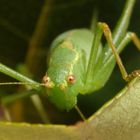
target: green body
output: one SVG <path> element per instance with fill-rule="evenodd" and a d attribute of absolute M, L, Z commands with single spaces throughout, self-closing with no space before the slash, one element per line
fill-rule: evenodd
<path fill-rule="evenodd" d="M 76 29 L 64 33 L 59 36 L 53 43 L 51 47 L 51 53 L 48 71 L 47 70 L 47 74 L 51 79 L 55 86 L 47 91 L 48 94 L 50 99 L 58 108 L 63 109 L 68 109 L 68 110 L 72 108 L 76 105 L 77 101 L 77 95 L 80 93 L 84 94 L 86 93 L 90 93 L 101 88 L 106 82 L 111 73 L 112 70 L 115 63 L 112 63 L 112 68 L 110 64 L 109 63 L 108 68 L 109 69 L 102 69 L 103 65 L 102 57 L 104 54 L 101 45 L 99 50 L 98 52 L 96 68 L 92 70 L 95 72 L 95 76 L 92 78 L 91 85 L 88 89 L 86 84 L 85 84 L 87 68 L 88 68 L 88 63 L 90 58 L 90 54 L 92 46 L 93 38 L 93 34 L 90 30 L 86 29 Z M 66 81 L 68 75 L 75 75 L 76 81 L 74 84 L 71 84 Z M 61 87 L 65 87 L 62 90 Z"/>
<path fill-rule="evenodd" d="M 80 92 L 82 94 L 91 93 L 99 89 L 104 86 L 109 77 L 110 76 L 115 64 L 115 60 L 110 48 L 108 47 L 108 43 L 103 47 L 101 43 L 101 39 L 103 32 L 100 27 L 96 27 L 94 35 L 90 30 L 86 29 L 79 29 L 71 30 L 62 34 L 56 38 L 51 47 L 51 53 L 50 60 L 47 72 L 47 76 L 50 78 L 52 87 L 47 89 L 48 97 L 59 109 L 64 110 L 62 109 L 70 110 L 76 105 L 77 101 L 77 96 Z M 126 4 L 121 17 L 117 24 L 116 28 L 114 29 L 113 36 L 113 42 L 115 46 L 118 54 L 122 51 L 128 42 L 127 30 L 129 23 L 133 7 L 135 0 L 126 0 Z M 74 75 L 75 79 L 75 83 L 71 84 L 67 80 L 68 75 Z"/>
<path fill-rule="evenodd" d="M 85 81 L 86 72 L 90 53 L 91 47 L 92 45 L 93 35 L 90 30 L 84 29 L 80 29 L 82 30 L 74 30 L 66 32 L 61 35 L 54 41 L 52 45 L 51 52 L 49 67 L 47 74 L 55 84 L 54 88 L 47 91 L 49 94 L 50 99 L 58 108 L 63 109 L 69 109 L 73 107 L 76 104 L 77 100 L 77 94 L 82 93 L 83 93 Z M 74 84 L 69 84 L 66 80 L 67 76 L 73 74 L 71 75 L 75 75 L 76 81 Z M 66 87 L 63 89 L 61 89 L 61 85 L 62 86 Z"/>

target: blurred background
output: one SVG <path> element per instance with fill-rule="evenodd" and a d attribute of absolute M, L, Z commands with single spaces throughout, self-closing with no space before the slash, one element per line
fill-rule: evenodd
<path fill-rule="evenodd" d="M 99 21 L 107 22 L 112 30 L 117 22 L 121 14 L 124 7 L 125 1 L 119 0 L 114 1 L 110 0 L 106 1 L 106 0 L 51 0 L 18 0 L 20 1 L 14 0 L 11 1 L 7 0 L 0 0 L 0 62 L 26 75 L 39 82 L 41 82 L 42 78 L 46 72 L 47 66 L 47 62 L 49 55 L 49 48 L 54 38 L 65 31 L 75 28 L 89 28 L 91 21 L 93 12 L 95 8 L 98 9 L 98 17 Z M 116 66 L 113 72 L 111 77 L 107 83 L 104 88 L 93 94 L 82 96 L 78 95 L 78 105 L 81 110 L 86 117 L 90 116 L 95 112 L 106 102 L 110 99 L 123 88 L 126 84 L 122 79 L 121 75 L 117 66 Z M 39 114 L 29 98 L 25 98 L 11 103 L 7 106 L 10 113 L 13 121 L 18 122 L 43 123 Z M 46 113 L 51 123 L 60 124 L 73 124 L 81 120 L 80 116 L 78 114 L 75 109 L 74 109 L 69 112 L 63 112 L 58 110 L 47 100 L 47 96 L 41 94 L 42 104 L 44 105 Z M 121 53 L 121 57 L 128 72 L 135 70 L 140 68 L 140 54 L 131 42 L 127 48 Z M 129 28 L 130 31 L 134 31 L 140 38 L 140 14 L 139 10 L 140 6 L 140 1 L 137 0 L 134 9 Z M 3 99 L 10 96 L 10 95 L 23 93 L 23 92 L 27 93 L 25 88 L 17 86 L 12 85 L 8 86 L 0 86 L 0 98 Z M 15 80 L 1 73 L 0 74 L 0 82 L 16 81 Z M 4 117 L 4 110 L 1 104 L 0 111 L 0 117 L 1 121 L 5 120 Z M 40 94 L 36 91 L 31 91 L 35 93 Z"/>

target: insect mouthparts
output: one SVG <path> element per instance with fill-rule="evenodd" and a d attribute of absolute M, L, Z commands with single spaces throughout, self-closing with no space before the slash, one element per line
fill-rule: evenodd
<path fill-rule="evenodd" d="M 62 84 L 59 85 L 59 86 L 61 90 L 66 90 L 64 89 L 68 86 L 64 83 Z"/>

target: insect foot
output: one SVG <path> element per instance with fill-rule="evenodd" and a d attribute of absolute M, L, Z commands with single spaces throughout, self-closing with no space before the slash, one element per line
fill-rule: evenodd
<path fill-rule="evenodd" d="M 136 70 L 134 71 L 125 78 L 126 81 L 128 82 L 137 77 L 140 77 L 140 70 Z"/>

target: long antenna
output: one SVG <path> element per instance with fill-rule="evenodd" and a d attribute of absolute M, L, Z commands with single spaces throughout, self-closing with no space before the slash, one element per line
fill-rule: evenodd
<path fill-rule="evenodd" d="M 40 116 L 42 119 L 44 123 L 50 123 L 49 119 L 46 114 L 46 112 L 40 99 L 38 95 L 34 95 L 32 94 L 31 98 L 33 103 L 40 115 Z M 1 86 L 6 85 L 28 85 L 41 86 L 45 86 L 45 83 L 38 83 L 22 82 L 3 82 L 5 83 L 0 83 L 0 86 L 3 85 Z M 3 104 L 5 117 L 8 121 L 12 121 L 10 114 L 5 104 Z M 14 100 L 13 99 L 21 98 L 22 96 L 22 98 L 27 96 L 27 94 L 18 94 L 21 96 L 16 96 L 12 95 L 14 96 L 10 99 Z M 9 100 L 7 101 L 9 102 L 12 100 Z"/>
<path fill-rule="evenodd" d="M 0 82 L 0 86 L 5 85 L 34 85 L 41 86 L 45 86 L 45 84 L 43 83 L 35 83 L 21 82 L 2 82 L 1 84 Z"/>

